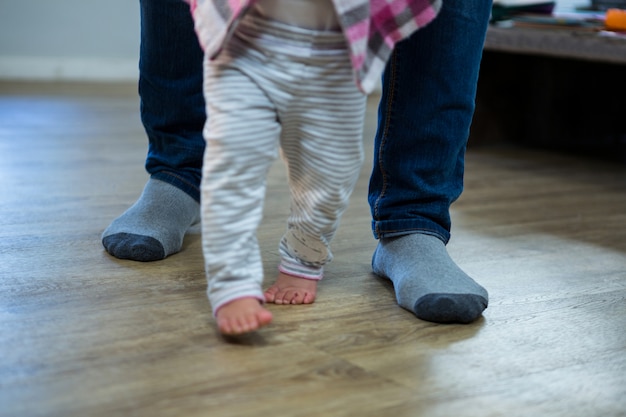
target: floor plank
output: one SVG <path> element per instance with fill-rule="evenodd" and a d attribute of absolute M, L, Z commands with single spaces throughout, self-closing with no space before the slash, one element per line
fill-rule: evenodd
<path fill-rule="evenodd" d="M 453 208 L 453 237 L 448 247 L 456 262 L 490 290 L 490 305 L 482 319 L 471 325 L 438 325 L 420 321 L 396 305 L 391 284 L 370 274 L 370 257 L 376 243 L 371 234 L 366 195 L 371 163 L 366 164 L 333 246 L 335 257 L 320 288 L 317 302 L 310 306 L 270 306 L 276 321 L 258 333 L 235 341 L 222 338 L 214 327 L 206 297 L 199 229 L 193 227 L 186 237 L 183 251 L 160 262 L 142 263 L 116 260 L 105 253 L 99 240 L 102 230 L 137 198 L 147 178 L 142 168 L 147 143 L 139 119 L 136 85 L 1 83 L 0 95 L 0 416 L 250 416 L 254 415 L 307 416 L 626 416 L 626 167 L 616 163 L 558 153 L 504 146 L 469 147 L 467 158 L 466 191 Z M 287 207 L 284 167 L 278 162 L 271 170 L 265 218 L 259 232 L 267 281 L 273 278 Z M 368 162 L 371 158 L 376 108 L 375 96 L 369 102 L 365 137 Z"/>

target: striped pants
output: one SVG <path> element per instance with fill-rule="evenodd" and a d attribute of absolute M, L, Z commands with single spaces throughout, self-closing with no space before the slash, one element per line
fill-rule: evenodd
<path fill-rule="evenodd" d="M 287 167 L 291 202 L 286 231 L 279 245 L 281 260 L 279 269 L 288 274 L 308 279 L 322 279 L 323 265 L 333 259 L 329 246 L 357 179 L 363 161 L 362 132 L 366 97 L 356 88 L 344 38 L 341 32 L 322 32 L 303 29 L 265 20 L 248 14 L 239 25 L 233 37 L 215 60 L 204 60 L 204 90 L 208 117 L 204 132 L 206 143 L 201 190 L 202 242 L 208 285 L 208 294 L 214 313 L 223 305 L 238 298 L 253 297 L 263 300 L 263 268 L 256 234 L 262 215 L 268 169 L 280 153 Z"/>

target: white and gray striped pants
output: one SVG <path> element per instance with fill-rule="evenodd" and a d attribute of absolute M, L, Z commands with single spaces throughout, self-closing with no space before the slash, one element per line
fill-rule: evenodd
<path fill-rule="evenodd" d="M 261 220 L 266 187 L 266 174 L 280 151 L 288 170 L 291 204 L 286 231 L 279 245 L 281 260 L 279 269 L 288 274 L 310 279 L 321 279 L 324 264 L 333 259 L 329 246 L 357 179 L 363 159 L 362 132 L 366 97 L 356 86 L 344 38 L 341 32 L 319 32 L 289 26 L 248 15 L 240 23 L 234 36 L 215 60 L 204 59 L 204 88 L 208 117 L 204 132 L 206 143 L 201 190 L 203 248 L 208 284 L 208 296 L 215 313 L 220 306 L 238 298 L 253 297 L 263 300 L 263 270 L 256 232 Z"/>

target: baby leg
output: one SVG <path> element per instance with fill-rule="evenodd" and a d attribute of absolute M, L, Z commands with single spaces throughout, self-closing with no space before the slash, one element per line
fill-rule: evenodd
<path fill-rule="evenodd" d="M 258 67 L 256 62 L 249 63 L 250 56 L 244 54 L 238 55 L 237 60 L 226 51 L 215 61 L 205 60 L 205 94 L 209 118 L 204 132 L 206 147 L 201 188 L 202 238 L 208 286 L 207 293 L 219 328 L 222 333 L 232 335 L 253 331 L 269 323 L 273 316 L 260 304 L 264 299 L 262 288 L 263 274 L 261 255 L 256 235 L 257 229 L 262 217 L 267 170 L 278 154 L 278 138 L 280 131 L 274 107 L 260 88 L 241 68 Z"/>
<path fill-rule="evenodd" d="M 309 304 L 313 303 L 316 297 L 317 289 L 317 280 L 307 279 L 287 274 L 283 272 L 279 272 L 277 280 L 265 291 L 264 295 L 267 302 L 278 304 Z"/>
<path fill-rule="evenodd" d="M 238 335 L 254 331 L 268 324 L 272 321 L 272 313 L 265 309 L 262 305 L 256 298 L 250 297 L 247 297 L 234 300 L 226 304 L 219 308 L 215 315 L 218 327 L 221 333 L 227 335 Z"/>

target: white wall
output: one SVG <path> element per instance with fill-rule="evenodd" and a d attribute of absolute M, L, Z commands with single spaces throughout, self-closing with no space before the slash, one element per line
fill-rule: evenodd
<path fill-rule="evenodd" d="M 136 80 L 138 75 L 137 69 L 139 45 L 139 0 L 0 0 L 0 79 L 90 80 Z M 557 0 L 558 9 L 581 4 L 589 4 L 589 0 Z"/>
<path fill-rule="evenodd" d="M 590 6 L 592 0 L 557 0 L 556 7 L 556 11 L 570 11 L 578 7 L 584 6 L 582 7 Z"/>
<path fill-rule="evenodd" d="M 0 78 L 9 79 L 82 80 L 136 80 L 138 75 L 139 33 L 139 0 L 30 0 L 26 1 L 0 0 Z"/>

